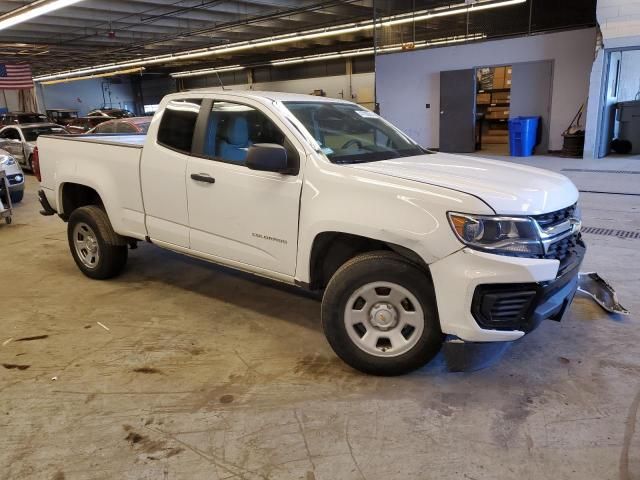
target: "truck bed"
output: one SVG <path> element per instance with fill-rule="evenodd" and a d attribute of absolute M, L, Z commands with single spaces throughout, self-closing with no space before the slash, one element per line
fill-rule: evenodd
<path fill-rule="evenodd" d="M 116 231 L 135 238 L 143 238 L 146 234 L 140 176 L 140 163 L 145 135 L 106 135 L 40 136 L 37 141 L 42 179 L 41 186 L 51 206 L 59 213 L 64 213 L 64 205 L 61 205 L 62 191 L 69 186 L 75 188 L 72 183 L 92 188 L 99 196 Z M 64 184 L 59 180 L 64 178 Z"/>
<path fill-rule="evenodd" d="M 125 135 L 119 134 L 81 134 L 83 135 L 63 136 L 48 136 L 54 138 L 60 138 L 66 140 L 112 145 L 129 147 L 142 148 L 146 138 L 146 135 L 138 134 Z"/>

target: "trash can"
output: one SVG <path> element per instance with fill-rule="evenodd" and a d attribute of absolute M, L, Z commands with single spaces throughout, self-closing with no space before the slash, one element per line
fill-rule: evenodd
<path fill-rule="evenodd" d="M 631 151 L 628 153 L 635 154 L 640 153 L 640 100 L 636 100 L 632 101 L 628 101 L 617 103 L 617 114 L 616 119 L 619 125 L 617 138 L 621 140 L 626 140 L 631 142 Z"/>
<path fill-rule="evenodd" d="M 520 157 L 531 156 L 537 141 L 537 133 L 539 121 L 539 117 L 535 116 L 529 117 L 520 116 L 508 120 L 509 132 L 510 155 Z"/>

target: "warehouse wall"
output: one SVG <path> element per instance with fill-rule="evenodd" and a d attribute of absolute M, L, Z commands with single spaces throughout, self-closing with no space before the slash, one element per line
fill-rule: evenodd
<path fill-rule="evenodd" d="M 603 47 L 609 49 L 635 47 L 640 48 L 640 3 L 636 0 L 598 0 L 596 13 L 602 36 Z M 606 55 L 604 51 L 600 49 L 593 63 L 590 77 L 589 100 L 587 112 L 585 138 L 585 149 L 584 158 L 597 158 L 598 130 L 600 126 L 601 107 L 605 74 Z"/>
<path fill-rule="evenodd" d="M 640 3 L 636 0 L 598 0 L 596 13 L 604 41 L 605 48 L 613 48 L 633 46 L 640 46 Z"/>
<path fill-rule="evenodd" d="M 3 90 L 0 94 L 0 108 L 5 108 L 9 111 L 20 111 L 19 90 Z"/>
<path fill-rule="evenodd" d="M 45 86 L 41 85 L 36 88 L 38 99 L 39 110 L 43 112 L 48 108 L 54 108 L 77 109 L 81 116 L 93 109 L 103 107 L 105 99 L 109 107 L 109 91 L 111 95 L 111 103 L 114 108 L 122 108 L 133 109 L 134 103 L 134 95 L 129 80 L 124 78 L 121 84 L 110 83 L 105 79 L 98 78 L 57 84 Z M 103 97 L 103 85 L 106 90 Z"/>
<path fill-rule="evenodd" d="M 165 95 L 176 92 L 176 81 L 170 77 L 159 77 L 143 76 L 141 83 L 142 95 L 144 104 L 158 104 Z"/>
<path fill-rule="evenodd" d="M 374 73 L 353 74 L 350 79 L 348 75 L 326 77 L 273 82 L 255 83 L 251 86 L 253 90 L 274 91 L 308 94 L 313 93 L 314 90 L 321 89 L 325 91 L 327 97 L 334 98 L 339 98 L 353 101 L 364 105 L 369 108 L 373 108 L 374 97 L 373 99 Z M 352 98 L 349 98 L 351 92 Z"/>
<path fill-rule="evenodd" d="M 374 73 L 363 73 L 361 74 L 345 75 L 309 78 L 301 79 L 266 82 L 259 82 L 251 84 L 245 84 L 233 85 L 226 88 L 229 90 L 245 90 L 250 89 L 264 91 L 274 91 L 294 93 L 311 94 L 315 90 L 323 89 L 327 97 L 334 98 L 342 98 L 356 102 L 361 104 L 368 108 L 373 109 L 373 105 Z M 207 87 L 214 89 L 221 89 L 218 87 Z M 352 91 L 352 98 L 349 97 Z"/>
<path fill-rule="evenodd" d="M 589 74 L 592 65 L 596 34 L 594 28 L 579 30 L 454 46 L 379 56 L 376 61 L 378 102 L 383 116 L 395 124 L 424 146 L 437 148 L 439 144 L 439 76 L 441 71 L 545 60 L 554 60 L 553 86 L 550 122 L 550 150 L 559 150 L 562 146 L 561 133 L 565 130 L 581 104 L 586 100 L 589 84 Z M 424 108 L 427 103 L 431 105 L 430 109 Z"/>

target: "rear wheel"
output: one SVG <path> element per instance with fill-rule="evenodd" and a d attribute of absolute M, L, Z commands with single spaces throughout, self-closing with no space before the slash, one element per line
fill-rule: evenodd
<path fill-rule="evenodd" d="M 334 275 L 328 285 L 323 298 L 322 311 L 322 322 L 326 337 L 337 355 L 351 366 L 363 372 L 378 375 L 399 375 L 421 367 L 431 360 L 438 352 L 442 344 L 443 338 L 437 315 L 435 296 L 428 274 L 419 267 L 392 252 L 381 251 L 362 254 L 345 263 Z"/>
<path fill-rule="evenodd" d="M 68 242 L 73 257 L 80 270 L 87 276 L 94 279 L 106 279 L 111 278 L 121 273 L 126 264 L 128 254 L 126 241 L 123 237 L 115 233 L 104 210 L 97 206 L 93 205 L 79 208 L 73 211 L 69 218 L 68 227 Z"/>

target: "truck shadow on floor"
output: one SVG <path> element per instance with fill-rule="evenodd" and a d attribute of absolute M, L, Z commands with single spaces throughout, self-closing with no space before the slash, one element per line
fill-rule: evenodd
<path fill-rule="evenodd" d="M 157 282 L 189 292 L 198 294 L 219 302 L 281 319 L 319 332 L 322 330 L 320 319 L 321 294 L 307 291 L 301 288 L 254 275 L 152 246 L 140 244 L 139 248 L 130 252 L 127 269 L 116 281 L 131 284 L 138 284 L 146 282 Z"/>

